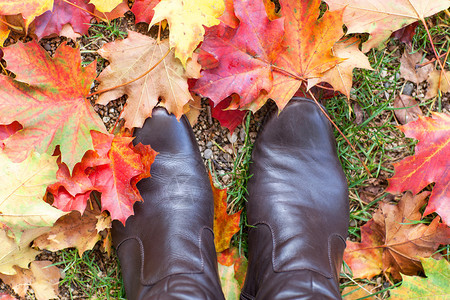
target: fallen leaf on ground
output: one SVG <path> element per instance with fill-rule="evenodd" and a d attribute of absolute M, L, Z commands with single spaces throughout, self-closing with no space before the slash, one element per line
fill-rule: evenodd
<path fill-rule="evenodd" d="M 199 116 L 202 109 L 201 104 L 201 97 L 195 94 L 190 95 L 192 96 L 193 100 L 190 100 L 186 105 L 185 112 L 186 110 L 185 114 L 188 119 L 191 126 L 192 127 L 197 123 L 198 119 Z"/>
<path fill-rule="evenodd" d="M 259 95 L 264 99 L 272 98 L 276 103 L 279 109 L 283 109 L 300 87 L 303 81 L 315 77 L 321 77 L 324 72 L 330 69 L 343 60 L 333 55 L 332 50 L 333 45 L 343 36 L 342 23 L 343 10 L 332 12 L 326 11 L 320 19 L 319 18 L 321 0 L 304 1 L 284 0 L 280 0 L 281 8 L 281 13 L 285 20 L 285 33 L 283 43 L 285 49 L 277 58 L 274 63 L 276 69 L 273 74 L 274 81 L 272 90 L 266 95 Z M 254 111 L 260 107 L 249 107 Z M 257 103 L 265 103 L 258 98 Z"/>
<path fill-rule="evenodd" d="M 243 287 L 246 275 L 248 264 L 247 260 L 243 254 L 239 254 L 239 250 L 234 247 L 225 250 L 217 254 L 218 264 L 224 266 L 228 267 L 233 266 L 234 271 L 231 275 L 237 282 L 240 290 Z M 224 279 L 231 278 L 228 276 L 224 277 Z M 234 282 L 232 279 L 230 283 Z"/>
<path fill-rule="evenodd" d="M 0 0 L 0 15 L 14 15 L 21 14 L 25 22 L 26 29 L 36 17 L 44 13 L 49 10 L 51 11 L 53 7 L 54 0 Z"/>
<path fill-rule="evenodd" d="M 234 29 L 221 24 L 209 29 L 202 44 L 201 49 L 213 55 L 218 62 L 218 67 L 202 71 L 202 77 L 198 79 L 193 91 L 211 99 L 216 105 L 234 93 L 240 96 L 239 106 L 244 107 L 253 102 L 263 89 L 267 92 L 272 89 L 272 64 L 282 49 L 281 44 L 283 36 L 283 18 L 271 22 L 267 17 L 264 5 L 261 0 L 256 1 L 250 0 L 235 0 L 234 5 L 236 15 L 240 21 L 239 27 Z"/>
<path fill-rule="evenodd" d="M 59 280 L 62 277 L 61 272 L 56 266 L 52 266 L 52 261 L 32 261 L 29 269 L 16 268 L 17 272 L 15 275 L 4 275 L 0 274 L 0 279 L 5 283 L 11 286 L 12 289 L 21 297 L 25 297 L 27 290 L 30 285 L 33 290 L 37 300 L 45 300 L 58 298 L 59 294 L 58 288 Z"/>
<path fill-rule="evenodd" d="M 122 0 L 90 0 L 90 2 L 88 3 L 94 4 L 96 9 L 101 12 L 110 12 L 115 8 L 122 3 Z"/>
<path fill-rule="evenodd" d="M 224 295 L 226 300 L 238 300 L 240 299 L 240 295 L 241 289 L 237 281 L 234 277 L 235 272 L 234 267 L 234 265 L 229 266 L 225 266 L 220 264 L 218 264 L 218 274 L 220 279 L 221 287 L 223 294 Z"/>
<path fill-rule="evenodd" d="M 101 56 L 110 61 L 110 65 L 104 69 L 97 79 L 100 83 L 98 90 L 116 87 L 112 90 L 101 94 L 96 102 L 103 105 L 126 94 L 128 95 L 127 103 L 121 115 L 125 120 L 125 128 L 142 127 L 146 118 L 151 116 L 152 111 L 159 98 L 166 109 L 180 119 L 184 111 L 184 105 L 192 98 L 188 88 L 187 79 L 200 77 L 200 66 L 196 61 L 196 55 L 188 61 L 185 70 L 179 61 L 174 57 L 173 53 L 169 53 L 166 58 L 144 77 L 132 83 L 119 87 L 118 86 L 141 76 L 158 62 L 166 53 L 170 49 L 167 40 L 158 44 L 156 40 L 130 30 L 126 39 L 106 44 L 98 51 Z"/>
<path fill-rule="evenodd" d="M 17 243 L 12 239 L 8 237 L 5 230 L 0 230 L 0 273 L 8 275 L 12 275 L 16 274 L 15 266 L 23 268 L 28 268 L 29 263 L 33 261 L 37 255 L 41 252 L 30 247 L 30 244 L 34 239 L 48 231 L 51 227 L 39 227 L 41 228 L 36 228 L 25 231 L 22 235 L 19 243 Z"/>
<path fill-rule="evenodd" d="M 450 280 L 450 264 L 446 259 L 436 260 L 432 258 L 421 259 L 426 278 L 415 276 L 403 276 L 403 280 L 401 286 L 390 290 L 391 295 L 390 299 L 394 300 L 417 299 L 446 299 L 450 294 L 450 288 L 449 284 Z"/>
<path fill-rule="evenodd" d="M 8 236 L 15 239 L 16 243 L 20 240 L 23 232 L 32 228 L 52 226 L 56 220 L 65 213 L 53 207 L 43 200 L 47 185 L 54 183 L 56 180 L 56 169 L 57 171 L 56 157 L 52 157 L 46 154 L 40 155 L 36 153 L 32 153 L 27 159 L 20 163 L 12 163 L 4 154 L 0 152 L 0 222 L 8 227 Z"/>
<path fill-rule="evenodd" d="M 170 30 L 169 36 L 170 48 L 175 48 L 175 57 L 179 59 L 184 67 L 187 61 L 191 57 L 193 52 L 200 42 L 203 41 L 203 36 L 205 32 L 204 26 L 209 27 L 220 24 L 219 17 L 223 14 L 225 7 L 223 0 L 162 0 L 154 9 L 154 15 L 150 25 L 151 26 L 163 20 L 167 20 Z"/>
<path fill-rule="evenodd" d="M 229 27 L 236 28 L 239 24 L 239 19 L 236 17 L 234 7 L 233 0 L 226 0 L 224 1 L 225 7 L 224 12 L 219 18 L 219 20 Z"/>
<path fill-rule="evenodd" d="M 214 226 L 213 226 L 215 242 L 215 247 L 217 252 L 221 252 L 229 247 L 232 236 L 239 231 L 239 225 L 240 217 L 242 210 L 234 214 L 230 215 L 227 212 L 227 196 L 226 189 L 219 189 L 215 187 L 212 178 L 211 173 L 209 176 L 211 186 L 213 190 L 214 206 Z"/>
<path fill-rule="evenodd" d="M 7 293 L 0 293 L 0 300 L 18 300 L 18 299 L 11 295 Z"/>
<path fill-rule="evenodd" d="M 228 128 L 231 133 L 233 133 L 236 127 L 241 124 L 247 112 L 240 110 L 226 110 L 232 101 L 232 97 L 238 97 L 237 95 L 233 95 L 233 96 L 223 100 L 217 105 L 215 107 L 211 100 L 210 103 L 211 109 L 211 113 L 212 117 L 216 119 L 220 122 L 221 126 Z"/>
<path fill-rule="evenodd" d="M 0 47 L 3 47 L 4 42 L 5 42 L 9 35 L 10 31 L 9 27 L 3 22 L 5 22 L 5 18 L 2 16 L 0 16 Z M 2 55 L 0 55 L 0 60 L 2 57 Z"/>
<path fill-rule="evenodd" d="M 347 241 L 347 248 L 344 253 L 344 260 L 351 268 L 355 278 L 370 278 L 383 272 L 390 273 L 394 279 L 401 280 L 401 274 L 413 275 L 422 270 L 419 258 L 428 257 L 434 254 L 440 244 L 450 244 L 450 228 L 440 222 L 440 217 L 435 218 L 429 225 L 416 222 L 421 220 L 420 210 L 426 202 L 429 192 L 424 192 L 414 196 L 408 191 L 396 205 L 384 202 L 380 203 L 371 220 L 361 227 L 361 243 Z"/>
<path fill-rule="evenodd" d="M 81 58 L 79 48 L 75 49 L 64 43 L 57 48 L 53 58 L 35 41 L 24 44 L 20 42 L 3 49 L 8 69 L 16 75 L 15 79 L 0 74 L 0 124 L 9 124 L 17 120 L 24 128 L 3 141 L 5 145 L 4 152 L 15 161 L 20 161 L 26 158 L 33 149 L 37 152 L 52 155 L 57 145 L 61 149 L 62 162 L 67 164 L 70 171 L 80 161 L 86 151 L 93 149 L 90 131 L 106 132 L 105 126 L 86 97 L 96 76 L 96 65 L 92 63 L 86 67 L 81 67 Z"/>
<path fill-rule="evenodd" d="M 410 54 L 411 48 L 406 48 L 400 60 L 401 65 L 400 66 L 400 73 L 401 77 L 418 85 L 420 83 L 426 80 L 428 76 L 434 69 L 433 64 L 428 64 L 422 67 L 416 68 L 416 65 L 426 63 L 430 60 L 423 58 L 423 54 L 419 51 Z"/>
<path fill-rule="evenodd" d="M 437 96 L 439 92 L 443 94 L 446 93 L 450 92 L 450 71 L 441 72 L 440 70 L 433 70 L 429 75 L 427 82 L 428 83 L 427 92 L 425 96 L 425 99 L 429 99 L 433 98 Z"/>
<path fill-rule="evenodd" d="M 368 300 L 372 300 L 379 299 L 375 297 L 377 296 L 369 296 L 372 295 L 375 291 L 376 293 L 376 287 L 372 285 L 368 284 L 364 284 L 360 286 L 353 286 L 345 287 L 342 291 L 341 295 L 342 293 L 343 300 L 357 300 L 361 298 L 363 298 Z"/>
<path fill-rule="evenodd" d="M 362 68 L 370 70 L 373 70 L 367 58 L 359 49 L 359 39 L 355 38 L 348 38 L 348 39 L 338 42 L 333 46 L 332 51 L 334 56 L 345 59 L 345 60 L 339 63 L 330 69 L 324 72 L 322 77 L 318 78 L 312 78 L 308 80 L 308 89 L 322 81 L 327 82 L 333 86 L 334 90 L 339 91 L 348 97 L 346 98 L 350 100 L 350 92 L 352 85 L 353 68 Z"/>
<path fill-rule="evenodd" d="M 422 116 L 423 114 L 419 106 L 419 102 L 412 97 L 407 95 L 398 95 L 394 101 L 394 108 L 397 108 L 394 111 L 395 115 L 401 124 L 406 124 L 409 122 L 417 120 L 419 115 Z"/>
<path fill-rule="evenodd" d="M 53 252 L 67 248 L 73 247 L 77 248 L 80 258 L 84 252 L 92 249 L 101 238 L 96 227 L 99 217 L 101 213 L 97 206 L 94 210 L 86 209 L 82 216 L 78 211 L 74 211 L 60 218 L 48 232 L 34 240 L 33 246 L 37 247 L 41 249 L 45 249 Z"/>
<path fill-rule="evenodd" d="M 406 137 L 418 139 L 419 141 L 415 148 L 415 154 L 406 158 L 399 162 L 394 164 L 395 172 L 394 176 L 388 179 L 389 185 L 386 191 L 394 194 L 409 190 L 415 195 L 428 185 L 433 182 L 435 183 L 428 205 L 425 210 L 424 216 L 436 211 L 440 215 L 444 223 L 450 224 L 450 191 L 449 187 L 450 183 L 450 167 L 448 160 L 450 149 L 450 115 L 445 113 L 432 113 L 432 118 L 420 116 L 418 120 L 399 127 L 400 130 L 404 132 Z"/>
<path fill-rule="evenodd" d="M 414 22 L 422 20 L 443 10 L 450 6 L 450 0 L 437 0 L 433 1 L 417 0 L 399 0 L 395 1 L 371 0 L 325 0 L 332 11 L 345 8 L 343 18 L 344 23 L 348 29 L 347 34 L 368 32 L 370 35 L 368 41 L 363 44 L 363 51 L 366 52 L 375 47 L 382 47 L 391 34 L 395 31 Z"/>
<path fill-rule="evenodd" d="M 136 0 L 133 5 L 131 9 L 135 16 L 135 22 L 136 24 L 140 22 L 150 23 L 154 15 L 154 11 L 153 8 L 161 1 L 159 0 Z"/>
<path fill-rule="evenodd" d="M 117 18 L 124 17 L 125 17 L 125 13 L 129 11 L 130 10 L 128 6 L 128 0 L 122 0 L 122 2 L 111 11 L 109 12 L 102 12 L 96 9 L 94 9 L 94 13 L 96 16 L 100 16 L 105 19 L 109 20 L 113 20 Z M 101 19 L 97 18 L 97 19 L 101 21 Z"/>
<path fill-rule="evenodd" d="M 7 125 L 0 125 L 0 148 L 3 149 L 4 147 L 4 145 L 2 141 L 18 131 L 19 130 L 23 129 L 22 125 L 16 121 L 12 123 Z"/>
<path fill-rule="evenodd" d="M 417 21 L 407 26 L 397 30 L 392 33 L 392 37 L 396 38 L 397 39 L 401 42 L 409 46 L 411 46 L 413 37 L 414 37 L 416 29 L 419 23 Z"/>
<path fill-rule="evenodd" d="M 69 4 L 63 0 L 54 0 L 53 11 L 48 11 L 36 18 L 35 23 L 35 33 L 39 39 L 52 35 L 60 35 L 65 24 L 70 24 L 75 32 L 82 35 L 87 34 L 90 26 L 90 21 L 93 16 L 89 12 L 93 13 L 94 6 L 86 3 L 84 0 L 71 0 L 72 3 L 80 7 L 81 8 L 74 7 L 73 5 Z"/>

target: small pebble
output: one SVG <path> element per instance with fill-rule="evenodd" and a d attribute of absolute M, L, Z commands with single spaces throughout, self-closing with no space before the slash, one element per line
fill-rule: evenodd
<path fill-rule="evenodd" d="M 204 152 L 204 158 L 207 159 L 211 159 L 213 154 L 212 150 L 210 149 L 206 149 Z"/>
<path fill-rule="evenodd" d="M 106 116 L 104 118 L 103 116 L 103 121 L 104 123 L 108 123 L 110 121 L 110 117 Z"/>
<path fill-rule="evenodd" d="M 208 141 L 206 145 L 207 148 L 211 148 L 213 144 L 211 141 Z"/>
<path fill-rule="evenodd" d="M 404 95 L 408 95 L 411 96 L 414 89 L 414 84 L 411 82 L 407 82 L 404 87 L 403 89 L 403 93 Z"/>

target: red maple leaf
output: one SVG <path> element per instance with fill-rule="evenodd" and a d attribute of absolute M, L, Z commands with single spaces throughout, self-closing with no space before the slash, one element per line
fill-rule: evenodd
<path fill-rule="evenodd" d="M 135 22 L 136 24 L 140 22 L 150 23 L 154 15 L 154 11 L 153 8 L 161 1 L 159 0 L 136 0 L 133 5 L 131 9 L 135 16 Z"/>
<path fill-rule="evenodd" d="M 211 100 L 209 105 L 212 107 L 211 111 L 212 117 L 216 119 L 220 122 L 221 126 L 228 128 L 231 133 L 234 132 L 235 128 L 240 124 L 241 124 L 246 114 L 246 111 L 236 110 L 226 110 L 232 101 L 232 97 L 228 97 L 221 102 L 215 106 Z M 238 97 L 237 94 L 233 96 Z"/>
<path fill-rule="evenodd" d="M 81 67 L 81 59 L 79 50 L 68 46 L 64 43 L 57 48 L 52 59 L 36 41 L 25 44 L 20 42 L 3 49 L 8 69 L 16 75 L 14 79 L 4 75 L 0 75 L 0 124 L 10 124 L 15 121 L 19 122 L 23 128 L 4 140 L 4 152 L 15 161 L 20 161 L 26 158 L 30 151 L 35 150 L 39 153 L 45 153 L 52 155 L 56 146 L 60 146 L 62 161 L 67 164 L 70 170 L 80 161 L 86 151 L 93 149 L 91 130 L 106 132 L 106 128 L 86 97 L 93 81 L 96 77 L 96 64 L 93 63 L 86 67 Z"/>
<path fill-rule="evenodd" d="M 444 223 L 450 224 L 450 165 L 449 161 L 450 151 L 450 115 L 443 113 L 432 113 L 432 118 L 420 116 L 418 120 L 399 127 L 404 132 L 407 137 L 418 139 L 419 141 L 415 148 L 415 155 L 406 158 L 399 162 L 394 164 L 395 170 L 395 174 L 392 178 L 388 179 L 389 185 L 386 191 L 392 193 L 398 193 L 409 190 L 415 195 L 432 182 L 435 183 L 428 205 L 424 213 L 426 215 L 436 211 L 441 216 Z"/>
<path fill-rule="evenodd" d="M 65 24 L 70 24 L 75 32 L 81 34 L 87 34 L 90 25 L 89 23 L 93 16 L 89 12 L 94 12 L 94 5 L 86 3 L 84 0 L 71 0 L 70 2 L 78 6 L 78 8 L 62 0 L 54 0 L 53 11 L 48 11 L 39 16 L 35 20 L 35 33 L 39 39 L 54 34 L 59 35 Z"/>
<path fill-rule="evenodd" d="M 202 44 L 201 49 L 212 54 L 219 61 L 216 68 L 204 70 L 201 77 L 194 86 L 194 91 L 210 99 L 216 104 L 234 93 L 240 95 L 240 103 L 242 107 L 247 105 L 256 99 L 262 90 L 270 91 L 272 87 L 272 68 L 271 64 L 276 58 L 278 53 L 282 50 L 281 45 L 283 34 L 283 18 L 271 21 L 267 17 L 263 1 L 242 0 L 234 1 L 235 13 L 240 22 L 238 28 L 234 29 L 221 23 L 208 29 Z"/>

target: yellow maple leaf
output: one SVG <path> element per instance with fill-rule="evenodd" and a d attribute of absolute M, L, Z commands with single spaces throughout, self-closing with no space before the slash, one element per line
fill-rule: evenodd
<path fill-rule="evenodd" d="M 155 13 L 150 26 L 154 25 L 163 20 L 168 20 L 170 31 L 169 39 L 171 48 L 175 48 L 175 55 L 182 63 L 185 68 L 187 59 L 191 57 L 198 44 L 202 41 L 205 31 L 203 26 L 211 27 L 220 23 L 218 18 L 224 13 L 225 5 L 223 0 L 162 0 L 154 9 Z"/>
<path fill-rule="evenodd" d="M 52 11 L 53 7 L 54 0 L 25 0 L 27 1 L 19 0 L 0 0 L 0 15 L 12 15 L 21 14 L 25 21 L 25 29 L 27 29 L 29 25 L 36 17 L 40 15 L 49 10 Z"/>
<path fill-rule="evenodd" d="M 103 12 L 110 12 L 120 4 L 124 1 L 121 0 L 91 0 L 89 3 L 93 4 L 98 11 Z"/>

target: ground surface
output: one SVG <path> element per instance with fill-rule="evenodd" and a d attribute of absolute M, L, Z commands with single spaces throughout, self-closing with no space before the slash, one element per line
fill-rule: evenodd
<path fill-rule="evenodd" d="M 399 61 L 405 46 L 397 41 L 391 40 L 386 49 L 369 53 L 373 71 L 356 71 L 354 76 L 355 82 L 349 106 L 342 95 L 323 101 L 332 118 L 361 154 L 369 168 L 377 170 L 373 176 L 368 176 L 354 153 L 340 135 L 336 132 L 339 155 L 349 182 L 351 207 L 350 240 L 358 240 L 359 227 L 370 218 L 375 203 L 384 197 L 395 197 L 384 193 L 387 183 L 387 178 L 391 176 L 393 168 L 392 163 L 398 161 L 412 153 L 414 143 L 407 139 L 394 127 L 399 125 L 392 108 L 394 98 L 401 93 L 423 98 L 427 87 L 426 82 L 418 86 L 401 78 L 399 74 Z M 254 141 L 265 114 L 275 106 L 269 102 L 259 113 L 250 116 L 248 128 L 242 124 L 232 133 L 227 129 L 221 127 L 217 120 L 211 118 L 211 111 L 207 101 L 203 100 L 199 118 L 194 130 L 206 167 L 211 170 L 219 184 L 224 187 L 231 184 L 236 184 L 236 179 L 245 183 L 246 169 L 252 142 Z M 97 247 L 92 251 L 87 251 L 81 259 L 73 248 L 55 253 L 47 252 L 41 255 L 42 259 L 51 260 L 65 272 L 65 278 L 60 287 L 61 299 L 121 299 L 124 295 L 121 283 L 117 259 L 113 253 L 110 258 Z M 148 32 L 146 24 L 134 25 L 134 16 L 127 12 L 127 17 L 114 21 L 114 27 L 95 24 L 91 27 L 90 35 L 76 41 L 80 43 L 84 62 L 90 62 L 99 56 L 94 52 L 104 44 L 120 37 L 126 37 L 126 30 L 134 30 L 146 34 L 155 34 L 154 30 Z M 114 125 L 126 101 L 126 96 L 105 106 L 99 105 L 94 106 L 106 125 L 110 127 Z M 440 99 L 421 103 L 421 109 L 426 116 L 431 111 L 450 111 L 449 94 Z M 41 40 L 42 46 L 51 54 L 65 38 L 59 37 Z M 237 189 L 229 200 L 236 209 L 243 206 L 242 190 Z M 370 282 L 380 291 L 387 288 L 392 284 L 380 275 Z M 343 269 L 342 287 L 352 283 L 348 270 Z M 417 45 L 432 58 L 429 44 Z M 234 241 L 245 246 L 245 232 Z M 99 71 L 108 64 L 105 60 L 100 60 Z M 387 292 L 381 292 L 377 297 L 382 300 L 387 296 Z M 25 299 L 35 299 L 32 290 Z M 11 290 L 2 283 L 0 289 Z M 15 42 L 14 36 L 8 43 Z"/>

